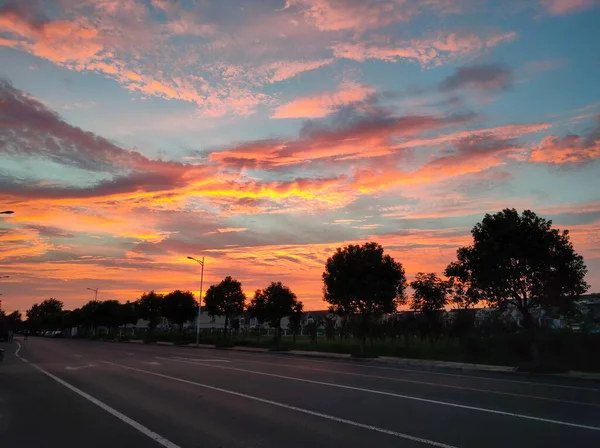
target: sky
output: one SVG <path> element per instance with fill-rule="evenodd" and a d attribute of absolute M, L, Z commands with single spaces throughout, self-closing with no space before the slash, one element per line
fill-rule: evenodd
<path fill-rule="evenodd" d="M 470 229 L 486 214 L 507 208 L 530 209 L 570 232 L 576 251 L 585 257 L 591 291 L 600 291 L 600 6 L 598 0 L 127 0 L 0 0 L 0 210 L 14 210 L 14 215 L 0 215 L 0 277 L 0 291 L 5 311 L 26 310 L 33 303 L 55 296 L 72 309 L 94 298 L 89 288 L 99 288 L 98 299 L 136 300 L 144 291 L 199 290 L 200 266 L 186 257 L 205 257 L 204 289 L 230 275 L 241 281 L 247 296 L 277 280 L 289 285 L 308 310 L 323 309 L 321 276 L 326 259 L 340 246 L 375 241 L 404 266 L 409 281 L 418 271 L 442 273 L 459 246 L 471 243 Z"/>

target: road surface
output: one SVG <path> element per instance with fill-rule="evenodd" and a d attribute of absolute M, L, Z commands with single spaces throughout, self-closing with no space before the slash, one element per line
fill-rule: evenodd
<path fill-rule="evenodd" d="M 0 447 L 19 447 L 183 447 L 284 447 L 288 448 L 325 447 L 501 447 L 600 447 L 600 383 L 507 375 L 424 370 L 266 354 L 123 343 L 32 338 L 2 345 L 6 355 L 0 367 Z"/>

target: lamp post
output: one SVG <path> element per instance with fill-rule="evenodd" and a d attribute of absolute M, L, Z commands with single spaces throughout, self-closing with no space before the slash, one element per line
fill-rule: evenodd
<path fill-rule="evenodd" d="M 85 288 L 87 289 L 95 292 L 95 301 L 97 301 L 98 292 L 99 288 Z"/>
<path fill-rule="evenodd" d="M 199 303 L 198 314 L 196 324 L 196 346 L 199 346 L 200 332 L 200 323 L 202 304 L 203 279 L 203 274 L 205 262 L 204 261 L 204 257 L 200 260 L 190 256 L 186 257 L 191 260 L 195 261 L 201 265 L 201 279 L 200 284 Z"/>

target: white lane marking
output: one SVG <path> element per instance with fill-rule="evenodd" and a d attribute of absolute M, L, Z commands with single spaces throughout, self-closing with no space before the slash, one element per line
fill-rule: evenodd
<path fill-rule="evenodd" d="M 82 355 L 78 354 L 73 354 L 74 357 L 78 358 L 82 358 Z"/>
<path fill-rule="evenodd" d="M 333 421 L 350 425 L 356 427 L 362 428 L 408 440 L 442 448 L 457 448 L 453 446 L 435 441 L 422 438 L 365 424 L 302 408 L 238 392 L 188 380 L 159 373 L 127 366 L 107 361 L 101 361 L 104 363 L 130 370 L 167 379 L 232 395 L 237 396 L 275 406 L 295 411 Z"/>
<path fill-rule="evenodd" d="M 503 411 L 436 400 L 383 391 L 352 386 L 306 379 L 262 372 L 219 365 L 208 364 L 204 364 L 197 362 L 190 362 L 181 360 L 157 357 L 159 359 L 169 360 L 177 362 L 200 365 L 215 368 L 242 372 L 296 381 L 338 388 L 370 393 L 398 398 L 435 404 L 482 412 L 525 419 L 554 424 L 590 430 L 600 431 L 600 427 L 586 425 L 562 421 Z"/>
<path fill-rule="evenodd" d="M 126 355 L 133 356 L 136 354 L 132 352 L 125 352 Z"/>
<path fill-rule="evenodd" d="M 361 364 L 357 362 L 349 362 L 328 360 L 330 361 L 311 359 L 307 357 L 300 358 L 304 362 L 327 364 L 332 364 L 338 366 L 348 366 L 366 369 L 373 369 L 386 370 L 419 374 L 443 376 L 473 379 L 500 382 L 531 385 L 541 387 L 569 389 L 593 392 L 600 392 L 600 389 L 588 387 L 530 381 L 491 377 L 441 372 L 435 372 L 425 368 L 421 370 L 417 367 L 412 369 L 407 368 L 380 366 Z M 295 358 L 289 355 L 275 355 L 271 353 L 266 353 L 256 352 L 252 353 L 240 351 L 234 351 L 235 355 L 239 355 L 244 358 L 250 358 L 259 355 L 263 355 L 272 358 L 290 360 Z M 136 348 L 140 350 L 155 353 L 164 353 L 164 350 L 155 350 L 144 348 Z M 172 354 L 184 354 L 183 352 L 175 351 L 171 351 Z"/>
<path fill-rule="evenodd" d="M 441 383 L 413 380 L 401 378 L 373 375 L 371 374 L 333 370 L 289 364 L 275 364 L 262 361 L 243 360 L 240 362 L 282 367 L 287 367 L 297 369 L 308 370 L 350 376 L 356 376 L 375 379 L 387 380 L 395 382 L 403 382 L 413 384 L 418 384 L 435 387 L 439 387 L 485 393 L 523 398 L 535 399 L 554 402 L 595 407 L 600 407 L 600 404 L 596 403 L 585 402 L 533 395 L 524 394 L 486 389 L 477 388 Z M 191 360 L 195 358 L 172 357 L 172 359 L 187 359 Z M 196 358 L 197 361 L 202 361 L 202 358 Z"/>
<path fill-rule="evenodd" d="M 171 357 L 174 359 L 187 360 L 192 361 L 211 362 L 220 362 L 231 363 L 232 361 L 224 359 L 219 359 L 199 358 L 195 358 L 177 357 Z"/>
<path fill-rule="evenodd" d="M 72 366 L 67 366 L 66 365 L 65 370 L 74 371 L 83 369 L 88 368 L 92 368 L 97 366 L 94 364 L 87 364 L 87 365 L 71 367 Z"/>
<path fill-rule="evenodd" d="M 67 382 L 47 371 L 35 364 L 19 356 L 19 352 L 21 348 L 20 344 L 17 343 L 18 347 L 15 354 L 26 363 L 37 370 L 84 398 L 135 429 L 146 436 L 150 438 L 162 446 L 168 448 L 182 448 L 177 445 L 123 414 L 101 401 L 86 393 Z"/>
<path fill-rule="evenodd" d="M 443 372 L 435 372 L 427 369 L 427 366 L 415 366 L 413 369 L 407 368 L 380 366 L 361 364 L 357 362 L 346 362 L 317 360 L 313 359 L 303 358 L 304 361 L 313 363 L 332 364 L 340 366 L 344 366 L 348 365 L 361 368 L 386 370 L 404 372 L 409 372 L 415 374 L 421 374 L 443 376 L 463 378 L 509 383 L 524 384 L 542 387 L 571 389 L 595 392 L 600 392 L 600 389 L 580 386 L 575 386 L 552 383 L 539 382 L 482 376 L 459 374 Z M 281 359 L 285 359 L 289 360 L 291 356 L 285 356 L 269 355 Z M 491 370 L 491 374 L 496 373 Z"/>
<path fill-rule="evenodd" d="M 149 365 L 157 366 L 161 364 L 159 362 L 151 361 L 141 361 L 141 363 Z"/>

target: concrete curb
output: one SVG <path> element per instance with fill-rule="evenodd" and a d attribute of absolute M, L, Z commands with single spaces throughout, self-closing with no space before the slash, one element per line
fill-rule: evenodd
<path fill-rule="evenodd" d="M 384 356 L 376 358 L 355 358 L 348 354 L 294 350 L 286 351 L 272 351 L 268 349 L 255 347 L 242 347 L 218 348 L 211 344 L 201 344 L 198 348 L 194 344 L 186 345 L 176 345 L 170 342 L 159 342 L 155 344 L 194 349 L 205 349 L 235 351 L 249 353 L 256 353 L 280 355 L 294 357 L 329 359 L 348 362 L 372 364 L 383 366 L 410 367 L 419 367 L 434 370 L 444 370 L 470 372 L 481 372 L 510 374 L 522 376 L 530 373 L 517 372 L 515 367 L 454 362 L 390 357 Z M 573 379 L 600 381 L 600 373 L 570 371 L 566 373 L 546 374 L 534 374 L 543 376 Z M 121 341 L 128 343 L 140 343 L 143 341 Z"/>

